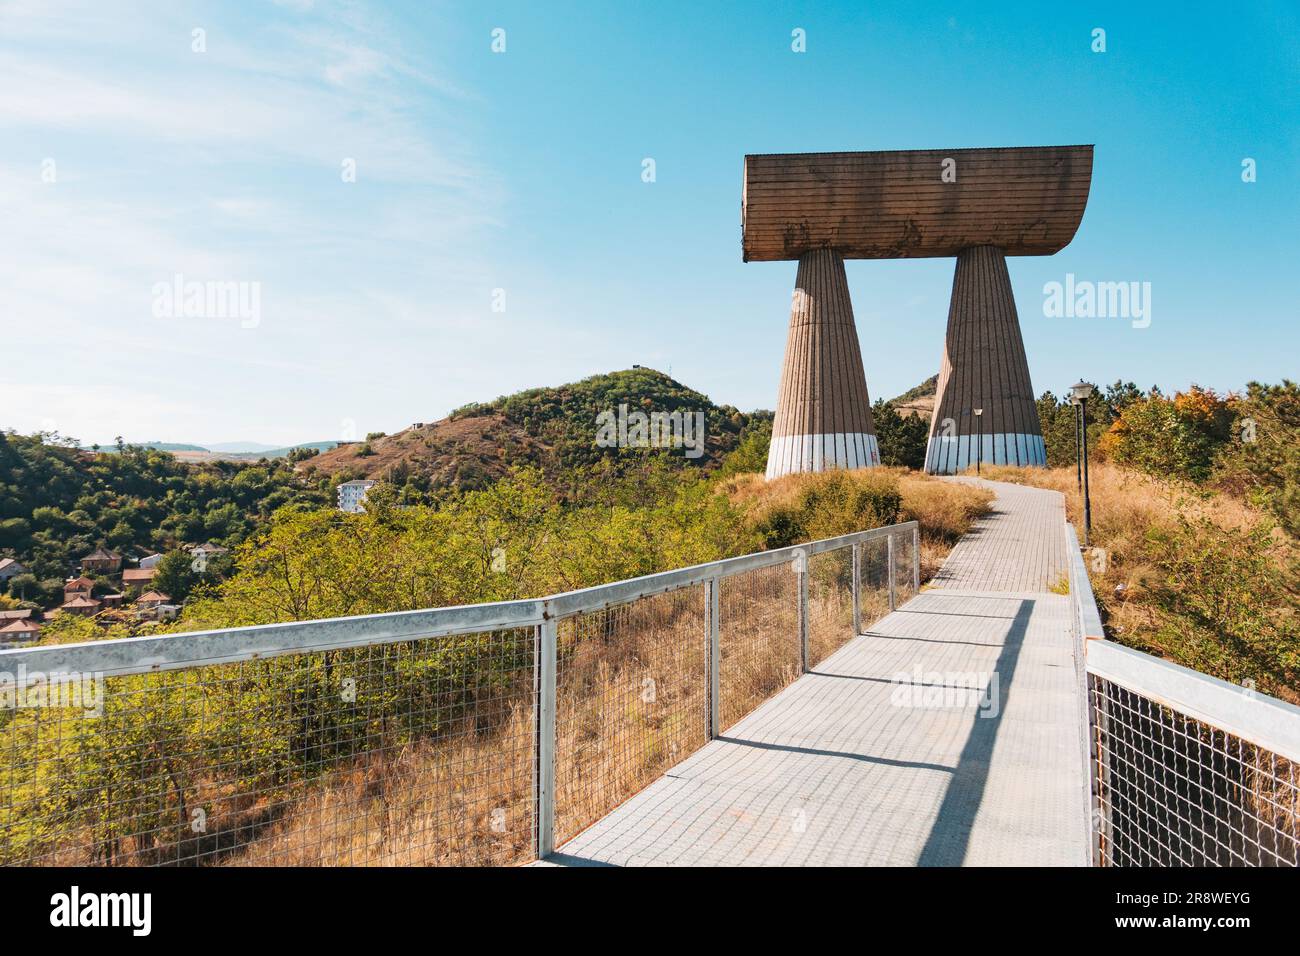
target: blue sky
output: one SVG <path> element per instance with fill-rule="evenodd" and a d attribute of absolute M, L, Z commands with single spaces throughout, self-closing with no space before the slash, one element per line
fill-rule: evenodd
<path fill-rule="evenodd" d="M 1075 241 L 1055 256 L 1009 260 L 1035 390 L 1060 389 L 1079 378 L 1238 389 L 1251 379 L 1296 378 L 1300 201 L 1300 16 L 1294 3 L 1263 3 L 1240 10 L 1188 3 L 1142 11 L 1122 3 L 1063 13 L 1056 4 L 946 4 L 553 3 L 379 4 L 316 2 L 171 3 L 0 1 L 0 427 L 53 429 L 83 439 L 297 442 L 399 429 L 467 402 L 637 364 L 659 367 L 720 403 L 773 407 L 796 264 L 741 262 L 739 210 L 744 153 L 1095 143 L 1090 202 Z M 849 262 L 849 276 L 870 393 L 889 398 L 938 370 L 954 263 L 938 260 Z M 1151 282 L 1151 325 L 1139 330 L 1123 319 L 1045 318 L 1042 286 L 1069 273 L 1086 280 Z M 155 286 L 180 274 L 188 280 L 258 282 L 259 320 L 156 316 Z M 792 29 L 806 30 L 807 52 L 791 52 Z M 1257 182 L 1241 182 L 1244 157 L 1257 161 Z M 1106 53 L 1091 52 L 1095 27 L 1106 29 Z M 493 29 L 505 29 L 505 53 L 491 51 Z M 644 158 L 655 159 L 656 182 L 641 181 Z M 355 160 L 356 182 L 342 178 L 344 161 Z"/>

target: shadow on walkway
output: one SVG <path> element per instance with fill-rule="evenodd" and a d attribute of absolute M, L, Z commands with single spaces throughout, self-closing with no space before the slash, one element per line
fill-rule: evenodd
<path fill-rule="evenodd" d="M 999 701 L 994 716 L 986 716 L 980 711 L 976 712 L 968 739 L 964 746 L 927 840 L 917 860 L 918 866 L 960 866 L 964 861 L 976 815 L 981 804 L 996 739 L 1011 691 L 1014 674 L 1035 602 L 1027 598 L 1020 601 L 1020 606 L 1008 629 L 1005 641 L 994 666 L 998 679 Z"/>

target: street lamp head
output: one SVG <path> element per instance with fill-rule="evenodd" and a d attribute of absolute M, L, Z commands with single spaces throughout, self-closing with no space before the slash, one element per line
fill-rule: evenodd
<path fill-rule="evenodd" d="M 977 417 L 982 416 L 983 408 L 973 408 L 973 414 Z"/>
<path fill-rule="evenodd" d="M 1072 396 L 1076 400 L 1085 401 L 1092 396 L 1094 390 L 1092 385 L 1082 381 L 1071 387 Z"/>

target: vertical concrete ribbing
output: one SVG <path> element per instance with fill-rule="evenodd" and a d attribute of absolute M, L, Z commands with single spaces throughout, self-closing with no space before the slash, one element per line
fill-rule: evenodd
<path fill-rule="evenodd" d="M 843 260 L 831 249 L 817 249 L 800 257 L 768 465 L 769 478 L 792 472 L 875 465 L 880 460 Z"/>
<path fill-rule="evenodd" d="M 968 248 L 958 256 L 926 465 L 927 472 L 955 473 L 973 465 L 979 457 L 989 464 L 1044 464 L 1041 432 L 1010 282 L 1003 251 L 990 245 Z M 975 408 L 984 408 L 982 422 L 972 413 Z"/>

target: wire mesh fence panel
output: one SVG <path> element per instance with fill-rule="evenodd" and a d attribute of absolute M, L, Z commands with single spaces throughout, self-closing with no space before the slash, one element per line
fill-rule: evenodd
<path fill-rule="evenodd" d="M 916 543 L 911 532 L 893 533 L 894 544 L 896 605 L 901 607 L 903 603 L 914 597 L 917 592 L 913 585 L 914 579 L 913 575 Z"/>
<path fill-rule="evenodd" d="M 557 640 L 556 763 L 556 842 L 562 842 L 597 820 L 701 746 L 707 738 L 707 627 L 704 587 L 691 586 L 559 621 Z"/>
<path fill-rule="evenodd" d="M 719 715 L 721 728 L 726 729 L 797 677 L 800 669 L 799 598 L 798 576 L 789 562 L 776 566 L 748 571 L 722 578 L 719 584 L 719 635 L 720 657 L 719 680 Z"/>
<path fill-rule="evenodd" d="M 811 555 L 808 560 L 808 607 L 809 667 L 815 667 L 854 637 L 853 622 L 853 550 L 851 546 Z"/>
<path fill-rule="evenodd" d="M 1300 863 L 1300 776 L 1295 765 L 1264 749 L 1091 673 L 1088 682 L 1094 751 L 1093 766 L 1101 863 L 1114 866 L 1294 866 Z"/>
<path fill-rule="evenodd" d="M 55 865 L 437 865 L 506 864 L 528 859 L 533 844 L 534 688 L 535 628 L 530 627 L 327 651 L 306 651 L 276 658 L 98 679 L 93 709 L 50 684 L 47 699 L 0 712 L 0 864 Z"/>
<path fill-rule="evenodd" d="M 889 613 L 888 541 L 880 538 L 860 543 L 859 567 L 859 599 L 862 626 L 865 631 Z"/>

